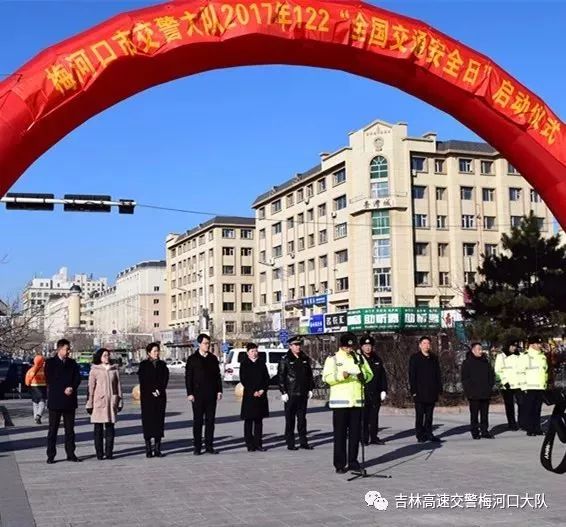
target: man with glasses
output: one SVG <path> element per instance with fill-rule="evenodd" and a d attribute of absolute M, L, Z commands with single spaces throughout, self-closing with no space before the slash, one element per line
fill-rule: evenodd
<path fill-rule="evenodd" d="M 278 369 L 278 379 L 281 398 L 284 403 L 286 424 L 285 429 L 285 437 L 288 450 L 298 450 L 295 444 L 295 423 L 296 419 L 299 437 L 299 448 L 310 450 L 314 448 L 307 443 L 307 426 L 306 421 L 307 401 L 312 397 L 314 384 L 310 359 L 301 349 L 301 340 L 297 335 L 288 341 L 289 351 L 280 361 Z"/>

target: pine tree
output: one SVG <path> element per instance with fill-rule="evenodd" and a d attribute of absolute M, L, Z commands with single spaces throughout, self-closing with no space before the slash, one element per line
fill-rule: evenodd
<path fill-rule="evenodd" d="M 481 281 L 466 287 L 471 302 L 466 309 L 466 317 L 471 320 L 471 332 L 474 337 L 497 343 L 504 344 L 513 340 L 522 340 L 533 334 L 549 337 L 561 335 L 566 324 L 566 249 L 560 246 L 560 240 L 558 236 L 542 238 L 537 219 L 531 210 L 530 216 L 524 218 L 519 226 L 513 228 L 510 235 L 503 234 L 501 239 L 504 252 L 498 255 L 485 255 L 479 270 Z"/>

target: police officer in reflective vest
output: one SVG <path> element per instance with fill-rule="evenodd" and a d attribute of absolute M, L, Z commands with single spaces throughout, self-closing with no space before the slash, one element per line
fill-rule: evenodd
<path fill-rule="evenodd" d="M 524 372 L 521 389 L 524 391 L 525 421 L 527 436 L 543 435 L 540 421 L 544 390 L 546 389 L 547 381 L 547 361 L 542 349 L 542 339 L 537 336 L 529 338 L 529 347 L 526 353 L 520 357 L 522 368 Z"/>
<path fill-rule="evenodd" d="M 381 359 L 374 349 L 375 341 L 370 335 L 362 335 L 360 342 L 362 351 L 373 373 L 373 379 L 365 386 L 364 399 L 364 411 L 362 423 L 363 427 L 362 434 L 362 440 L 365 445 L 372 444 L 378 444 L 382 445 L 386 443 L 378 437 L 379 425 L 379 413 L 382 401 L 385 399 L 388 387 L 386 373 Z"/>
<path fill-rule="evenodd" d="M 340 337 L 340 347 L 336 354 L 326 359 L 323 370 L 323 379 L 330 387 L 329 407 L 333 410 L 334 456 L 334 466 L 338 474 L 345 474 L 349 469 L 355 471 L 361 469 L 357 459 L 361 432 L 362 394 L 362 385 L 371 381 L 373 377 L 373 373 L 368 363 L 362 354 L 356 353 L 357 341 L 356 337 L 353 333 L 347 332 Z"/>
<path fill-rule="evenodd" d="M 519 430 L 515 415 L 515 400 L 518 402 L 519 382 L 519 376 L 518 372 L 520 359 L 520 349 L 517 342 L 513 342 L 508 345 L 504 346 L 502 351 L 496 356 L 495 365 L 495 370 L 496 380 L 504 401 L 507 420 L 509 430 Z"/>

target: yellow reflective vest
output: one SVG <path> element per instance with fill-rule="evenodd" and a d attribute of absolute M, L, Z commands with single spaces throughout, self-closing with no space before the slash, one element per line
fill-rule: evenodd
<path fill-rule="evenodd" d="M 504 388 L 506 383 L 510 384 L 510 389 L 515 389 L 520 387 L 520 381 L 519 383 L 520 375 L 519 370 L 521 366 L 520 361 L 521 356 L 517 354 L 505 355 L 505 353 L 501 352 L 496 357 L 494 368 L 497 382 L 500 387 Z"/>
<path fill-rule="evenodd" d="M 336 354 L 326 359 L 323 370 L 322 376 L 324 381 L 330 386 L 329 407 L 333 409 L 336 408 L 349 408 L 362 406 L 362 401 L 361 382 L 357 379 L 357 374 L 363 373 L 366 384 L 373 379 L 373 373 L 368 363 L 361 353 L 357 354 L 357 361 L 362 363 L 356 365 L 353 355 L 340 348 Z M 343 373 L 347 371 L 350 375 L 345 380 Z"/>
<path fill-rule="evenodd" d="M 547 361 L 544 353 L 533 348 L 528 348 L 527 352 L 522 354 L 520 357 L 520 366 L 519 371 L 522 375 L 520 382 L 520 388 L 523 390 L 545 390 L 547 383 Z"/>

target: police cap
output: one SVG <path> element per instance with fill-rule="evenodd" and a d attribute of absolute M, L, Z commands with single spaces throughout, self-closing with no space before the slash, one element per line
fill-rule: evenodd
<path fill-rule="evenodd" d="M 340 346 L 349 347 L 355 347 L 357 344 L 357 339 L 355 335 L 351 332 L 347 332 L 343 334 L 342 334 L 340 338 Z"/>
<path fill-rule="evenodd" d="M 363 335 L 360 340 L 360 345 L 369 344 L 373 346 L 374 346 L 375 342 L 374 338 L 372 337 L 368 334 L 364 335 Z"/>
<path fill-rule="evenodd" d="M 295 344 L 301 345 L 302 344 L 302 340 L 300 336 L 295 335 L 288 340 L 288 345 Z"/>

